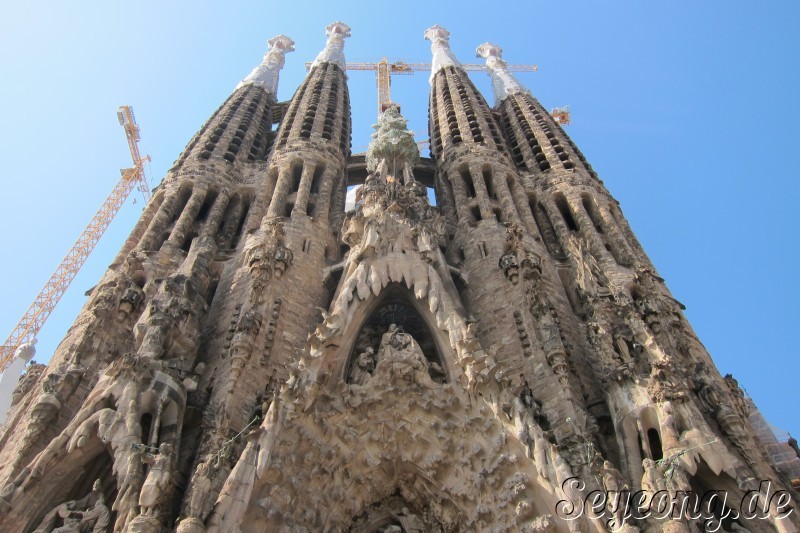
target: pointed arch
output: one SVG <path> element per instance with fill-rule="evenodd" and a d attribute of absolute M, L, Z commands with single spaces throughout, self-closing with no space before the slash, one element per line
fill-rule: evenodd
<path fill-rule="evenodd" d="M 100 480 L 101 492 L 109 509 L 118 496 L 119 482 L 113 469 L 114 464 L 113 452 L 108 445 L 95 436 L 85 442 L 80 448 L 76 448 L 59 459 L 58 463 L 43 471 L 33 485 L 25 489 L 12 503 L 12 507 L 4 524 L 8 526 L 16 523 L 21 531 L 33 531 L 52 510 L 65 502 L 78 500 L 86 508 L 91 508 L 96 500 L 92 488 L 95 480 Z M 111 521 L 112 525 L 117 517 L 116 511 L 112 511 Z"/>
<path fill-rule="evenodd" d="M 451 369 L 456 357 L 450 345 L 448 336 L 438 328 L 436 318 L 430 311 L 427 298 L 417 299 L 411 290 L 397 282 L 392 282 L 383 289 L 377 297 L 373 294 L 356 309 L 350 323 L 342 333 L 342 338 L 347 339 L 347 343 L 340 346 L 340 358 L 343 362 L 337 374 L 341 380 L 347 381 L 350 369 L 358 354 L 370 346 L 377 354 L 382 334 L 386 332 L 391 324 L 395 324 L 412 336 L 419 345 L 428 362 L 438 364 L 443 371 L 443 382 L 449 382 L 453 379 Z M 431 378 L 436 381 L 435 370 Z"/>

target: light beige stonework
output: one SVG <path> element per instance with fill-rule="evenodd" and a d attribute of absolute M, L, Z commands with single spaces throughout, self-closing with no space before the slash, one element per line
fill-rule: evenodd
<path fill-rule="evenodd" d="M 727 490 L 727 510 L 738 511 L 747 491 L 758 491 L 765 519 L 723 519 L 725 531 L 795 531 L 797 515 L 781 519 L 776 490 L 797 497 L 784 473 L 796 468 L 797 459 L 782 461 L 780 471 L 764 453 L 749 422 L 753 408 L 731 376 L 722 377 L 629 228 L 617 204 L 575 146 L 535 98 L 506 72 L 497 45 L 481 45 L 500 92 L 492 109 L 455 60 L 437 62 L 431 76 L 430 117 L 432 159 L 421 159 L 397 109 L 383 113 L 367 158 L 350 154 L 350 110 L 342 53 L 349 28 L 339 23 L 329 26 L 329 43 L 290 102 L 275 102 L 276 70 L 269 70 L 269 83 L 242 83 L 193 138 L 157 190 L 133 232 L 47 366 L 31 366 L 17 388 L 7 422 L 0 432 L 0 531 L 44 532 L 455 531 L 694 531 L 697 525 L 676 511 L 659 517 L 631 517 L 621 510 L 567 516 L 596 490 L 621 503 L 629 492 L 644 489 L 649 499 L 681 500 L 683 491 Z M 428 32 L 440 57 L 452 58 L 442 27 Z M 344 211 L 347 186 L 361 184 L 354 210 Z"/>

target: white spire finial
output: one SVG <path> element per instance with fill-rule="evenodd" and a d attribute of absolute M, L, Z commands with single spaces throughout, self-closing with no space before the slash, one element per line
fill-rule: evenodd
<path fill-rule="evenodd" d="M 311 68 L 325 62 L 329 62 L 337 64 L 342 70 L 346 70 L 346 63 L 344 53 L 344 39 L 351 36 L 351 28 L 347 25 L 341 22 L 335 22 L 326 27 L 326 34 L 328 37 L 325 47 L 320 53 L 312 64 Z"/>
<path fill-rule="evenodd" d="M 526 91 L 519 83 L 510 72 L 507 67 L 507 63 L 502 58 L 502 48 L 494 44 L 486 42 L 477 47 L 476 52 L 477 57 L 481 57 L 486 59 L 486 69 L 491 79 L 496 105 L 509 95 Z"/>
<path fill-rule="evenodd" d="M 275 95 L 277 94 L 279 73 L 285 62 L 285 54 L 294 51 L 294 41 L 285 35 L 279 35 L 268 40 L 269 50 L 265 55 L 261 63 L 250 74 L 239 83 L 237 89 L 248 84 L 254 84 L 262 86 L 267 92 Z"/>
<path fill-rule="evenodd" d="M 447 66 L 462 67 L 450 49 L 449 44 L 449 40 L 450 32 L 438 25 L 434 25 L 424 32 L 424 38 L 431 41 L 432 59 L 432 67 L 430 81 L 432 83 L 434 75 L 440 70 Z"/>

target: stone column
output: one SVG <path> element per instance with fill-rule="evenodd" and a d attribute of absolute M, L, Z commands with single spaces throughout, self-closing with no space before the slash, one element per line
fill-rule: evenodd
<path fill-rule="evenodd" d="M 233 204 L 223 222 L 222 227 L 219 233 L 218 243 L 219 249 L 227 249 L 231 247 L 235 237 L 235 233 L 238 227 L 239 221 L 243 213 L 245 200 L 240 196 L 233 198 Z"/>
<path fill-rule="evenodd" d="M 494 213 L 491 207 L 487 188 L 483 177 L 482 166 L 480 163 L 470 163 L 468 166 L 476 196 L 482 219 L 489 220 L 494 217 Z"/>
<path fill-rule="evenodd" d="M 156 215 L 164 200 L 164 195 L 159 194 L 149 202 L 136 225 L 120 251 L 115 258 L 114 263 L 120 262 L 127 253 L 142 239 L 150 224 Z"/>
<path fill-rule="evenodd" d="M 503 166 L 493 165 L 491 177 L 496 192 L 502 209 L 504 210 L 509 221 L 517 224 L 521 224 L 520 216 L 518 212 L 507 182 L 506 178 L 508 174 L 506 169 Z M 513 175 L 511 180 L 515 179 Z"/>
<path fill-rule="evenodd" d="M 304 163 L 294 208 L 292 214 L 296 213 L 294 212 L 305 214 L 308 202 L 312 179 L 317 166 L 316 162 L 307 160 Z"/>
<path fill-rule="evenodd" d="M 174 213 L 175 206 L 180 196 L 185 193 L 181 190 L 173 190 L 166 198 L 161 205 L 158 211 L 149 224 L 142 238 L 135 249 L 142 251 L 151 250 L 156 247 L 156 241 L 160 241 L 161 236 Z"/>
<path fill-rule="evenodd" d="M 317 205 L 313 216 L 321 220 L 327 219 L 331 211 L 332 203 L 336 199 L 336 195 L 332 195 L 334 185 L 338 186 L 340 185 L 341 175 L 337 180 L 337 177 L 333 176 L 331 171 L 327 166 L 321 178 L 321 185 L 318 197 Z"/>
<path fill-rule="evenodd" d="M 190 198 L 179 217 L 167 241 L 167 244 L 178 247 L 182 245 L 188 234 L 204 202 L 207 191 L 199 187 L 195 187 Z"/>
<path fill-rule="evenodd" d="M 555 205 L 551 197 L 542 200 L 541 203 L 545 209 L 547 215 L 556 234 L 562 249 L 566 254 L 571 237 L 571 232 L 567 227 L 559 210 Z"/>
<path fill-rule="evenodd" d="M 468 199 L 466 191 L 466 185 L 459 171 L 453 169 L 448 174 L 447 179 L 449 179 L 452 186 L 454 201 L 456 206 L 456 210 L 459 222 L 464 223 L 470 220 L 472 216 L 467 205 Z"/>
<path fill-rule="evenodd" d="M 618 262 L 626 266 L 634 265 L 635 257 L 626 240 L 621 230 L 618 226 L 608 210 L 597 204 L 597 210 L 603 227 L 613 244 L 615 252 L 619 257 Z"/>
<path fill-rule="evenodd" d="M 523 224 L 527 227 L 530 233 L 539 237 L 539 232 L 538 227 L 532 213 L 530 205 L 529 206 L 527 195 L 522 187 L 516 179 L 512 179 L 510 193 Z"/>
<path fill-rule="evenodd" d="M 230 199 L 229 193 L 221 190 L 213 206 L 206 222 L 201 232 L 201 235 L 207 237 L 213 237 L 216 233 L 221 223 Z"/>
<path fill-rule="evenodd" d="M 608 253 L 600 237 L 594 223 L 586 212 L 582 202 L 572 197 L 567 197 L 567 204 L 571 211 L 579 228 L 589 244 L 592 252 L 598 260 L 605 257 Z"/>
<path fill-rule="evenodd" d="M 251 208 L 244 226 L 244 231 L 248 232 L 258 227 L 265 212 L 268 208 L 272 199 L 277 184 L 278 174 L 270 171 L 266 173 L 266 178 L 263 184 L 259 190 Z"/>
<path fill-rule="evenodd" d="M 279 168 L 279 174 L 277 179 L 277 183 L 267 214 L 267 218 L 270 218 L 283 215 L 287 198 L 292 184 L 292 170 L 290 165 L 284 161 Z"/>

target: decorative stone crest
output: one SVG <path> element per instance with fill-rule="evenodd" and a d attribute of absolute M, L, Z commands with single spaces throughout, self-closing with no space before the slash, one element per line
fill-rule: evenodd
<path fill-rule="evenodd" d="M 262 87 L 269 93 L 273 95 L 277 95 L 279 72 L 283 68 L 285 61 L 285 54 L 294 51 L 294 41 L 285 35 L 279 35 L 268 40 L 269 50 L 265 55 L 261 63 L 237 86 L 237 89 L 245 85 L 250 84 L 258 85 Z"/>
<path fill-rule="evenodd" d="M 335 22 L 326 27 L 326 34 L 328 37 L 325 47 L 312 64 L 311 69 L 320 64 L 327 62 L 337 64 L 342 70 L 346 70 L 346 65 L 344 53 L 344 39 L 351 36 L 351 28 L 342 22 Z"/>
<path fill-rule="evenodd" d="M 486 70 L 492 81 L 492 86 L 495 97 L 495 105 L 497 105 L 504 99 L 510 95 L 518 93 L 527 92 L 518 82 L 510 72 L 507 67 L 507 63 L 502 59 L 502 48 L 492 43 L 487 42 L 477 47 L 476 52 L 477 57 L 483 57 L 486 61 Z"/>

